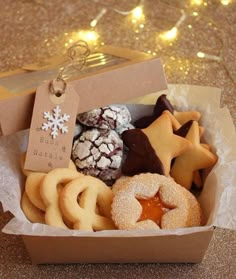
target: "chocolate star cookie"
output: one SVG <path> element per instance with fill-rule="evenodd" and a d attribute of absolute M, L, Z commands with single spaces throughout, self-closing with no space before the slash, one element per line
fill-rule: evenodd
<path fill-rule="evenodd" d="M 172 159 L 181 154 L 192 147 L 192 145 L 190 141 L 178 136 L 173 133 L 172 122 L 168 114 L 164 113 L 160 117 L 155 120 L 151 125 L 144 129 L 137 129 L 125 131 L 122 135 L 122 139 L 129 149 L 127 157 L 124 163 L 122 168 L 122 172 L 126 175 L 132 175 L 137 174 L 143 172 L 147 172 L 163 174 L 167 176 L 169 174 L 171 161 Z"/>
<path fill-rule="evenodd" d="M 162 94 L 157 100 L 153 110 L 153 114 L 148 116 L 145 116 L 135 121 L 134 126 L 137 128 L 146 128 L 166 110 L 173 114 L 180 124 L 182 125 L 190 120 L 194 120 L 198 121 L 200 118 L 201 114 L 197 111 L 182 111 L 180 112 L 175 110 L 174 108 L 167 98 L 165 94 Z"/>

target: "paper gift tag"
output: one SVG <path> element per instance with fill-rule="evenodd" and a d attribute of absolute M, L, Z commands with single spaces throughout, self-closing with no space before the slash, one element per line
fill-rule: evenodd
<path fill-rule="evenodd" d="M 67 84 L 63 94 L 57 94 L 51 92 L 50 87 L 51 83 L 47 82 L 37 89 L 36 94 L 34 107 L 29 135 L 29 139 L 24 169 L 42 172 L 48 172 L 53 169 L 56 168 L 68 167 L 70 159 L 75 124 L 79 101 L 79 96 L 75 91 L 71 85 Z"/>

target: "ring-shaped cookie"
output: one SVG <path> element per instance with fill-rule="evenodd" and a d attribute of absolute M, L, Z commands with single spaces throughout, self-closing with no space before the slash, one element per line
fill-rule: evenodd
<path fill-rule="evenodd" d="M 74 225 L 74 229 L 93 231 L 116 229 L 110 215 L 111 205 L 113 197 L 113 194 L 111 190 L 105 183 L 98 179 L 90 176 L 84 176 L 70 182 L 64 187 L 60 196 L 60 206 L 63 212 L 67 219 L 71 221 Z M 96 209 L 98 209 L 98 213 Z"/>
<path fill-rule="evenodd" d="M 200 215 L 200 207 L 193 206 L 193 199 L 195 204 L 198 204 L 194 196 L 181 186 L 175 183 L 173 179 L 157 174 L 144 173 L 144 174 L 137 175 L 127 180 L 126 185 L 123 185 L 115 194 L 112 205 L 112 218 L 118 228 L 127 230 L 134 229 L 172 229 L 199 225 Z M 156 196 L 158 193 L 160 199 L 165 205 L 168 208 L 163 215 L 160 222 L 160 227 L 153 221 L 149 219 L 140 221 L 140 217 L 142 213 L 142 206 L 139 200 L 144 199 L 150 199 Z M 192 214 L 198 215 L 193 218 Z M 190 194 L 192 198 L 189 198 Z"/>
<path fill-rule="evenodd" d="M 45 222 L 46 224 L 54 226 L 63 228 L 67 228 L 63 220 L 63 217 L 59 206 L 59 202 L 58 185 L 60 184 L 64 184 L 68 183 L 72 180 L 80 177 L 84 175 L 74 170 L 63 168 L 59 168 L 53 170 L 46 175 L 41 184 L 40 189 L 40 193 L 43 201 L 46 207 L 45 218 Z"/>
<path fill-rule="evenodd" d="M 43 212 L 32 204 L 25 191 L 22 196 L 21 202 L 21 206 L 24 213 L 27 219 L 33 223 L 40 223 L 44 224 L 45 222 L 44 216 L 44 212 Z"/>
<path fill-rule="evenodd" d="M 45 211 L 46 208 L 44 203 L 41 197 L 40 192 L 40 183 L 42 182 L 46 175 L 47 174 L 43 173 L 32 172 L 27 176 L 25 186 L 25 192 L 26 192 L 28 197 L 33 204 L 38 208 L 44 211 Z"/>

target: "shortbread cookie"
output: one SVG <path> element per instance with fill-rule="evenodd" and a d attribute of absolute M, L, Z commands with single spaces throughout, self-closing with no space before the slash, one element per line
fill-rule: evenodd
<path fill-rule="evenodd" d="M 94 127 L 102 129 L 116 129 L 127 124 L 131 121 L 131 116 L 129 111 L 126 106 L 122 105 L 112 105 L 100 108 L 99 108 L 86 112 L 77 115 L 77 120 L 84 125 L 91 127 Z"/>
<path fill-rule="evenodd" d="M 174 132 L 178 130 L 181 128 L 181 125 L 178 121 L 174 116 L 174 115 L 167 110 L 166 110 L 161 114 L 165 114 L 168 115 L 171 121 L 172 126 L 174 134 L 178 135 L 178 134 Z"/>
<path fill-rule="evenodd" d="M 172 229 L 193 226 L 199 226 L 201 223 L 201 212 L 200 207 L 196 199 L 192 194 L 169 178 L 161 175 L 148 173 L 137 175 L 127 180 L 126 185 L 116 192 L 112 204 L 112 217 L 118 228 L 127 230 L 134 229 Z"/>
<path fill-rule="evenodd" d="M 173 132 L 172 121 L 167 113 L 163 113 L 160 117 L 155 120 L 151 125 L 144 129 L 136 129 L 125 131 L 122 135 L 122 139 L 129 149 L 127 156 L 122 167 L 122 171 L 124 175 L 133 175 L 144 172 L 158 173 L 160 174 L 169 175 L 171 160 L 186 151 L 190 149 L 192 145 L 190 141 L 186 139 L 176 135 Z"/>
<path fill-rule="evenodd" d="M 172 114 L 173 114 L 180 124 L 181 125 L 182 125 L 190 120 L 194 120 L 198 121 L 199 120 L 201 116 L 200 112 L 196 111 L 176 111 L 175 109 L 167 98 L 165 94 L 162 94 L 157 100 L 153 110 L 153 114 L 148 116 L 145 116 L 135 121 L 134 126 L 138 128 L 142 128 L 142 129 L 147 127 L 154 121 L 159 117 L 160 117 L 162 113 L 166 110 L 167 110 Z"/>
<path fill-rule="evenodd" d="M 91 176 L 84 176 L 79 178 L 72 181 L 65 186 L 60 196 L 60 206 L 64 214 L 74 225 L 74 229 L 82 230 L 95 231 L 115 229 L 115 227 L 110 215 L 111 205 L 113 197 L 113 194 L 110 188 L 104 183 L 100 180 Z"/>
<path fill-rule="evenodd" d="M 174 110 L 174 109 L 171 103 L 167 99 L 165 94 L 162 94 L 162 95 L 158 97 L 155 105 L 153 111 L 154 112 L 150 115 L 145 116 L 135 121 L 134 124 L 135 127 L 138 128 L 142 129 L 147 127 L 159 117 L 160 117 L 162 113 L 166 110 L 173 114 Z"/>
<path fill-rule="evenodd" d="M 177 135 L 182 137 L 186 137 L 187 134 L 192 125 L 193 121 L 194 120 L 190 120 L 184 124 L 175 131 L 173 132 Z M 197 188 L 201 188 L 203 185 L 201 176 L 198 170 L 195 170 L 193 174 L 193 183 Z M 204 127 L 199 126 L 199 137 L 201 138 L 204 132 Z M 201 146 L 210 150 L 210 146 L 207 144 L 201 144 Z"/>
<path fill-rule="evenodd" d="M 72 158 L 76 165 L 79 171 L 84 174 L 93 176 L 98 178 L 108 183 L 119 177 L 120 173 L 120 169 L 122 161 L 123 155 L 123 142 L 115 131 L 93 128 L 82 133 L 78 139 L 74 143 L 72 153 Z"/>
<path fill-rule="evenodd" d="M 59 168 L 51 171 L 46 175 L 41 184 L 40 189 L 40 194 L 45 205 L 46 206 L 45 221 L 46 224 L 54 226 L 63 228 L 67 228 L 63 220 L 63 215 L 60 210 L 59 204 L 59 200 L 58 185 L 67 183 L 74 179 L 78 178 L 84 175 L 74 170 L 61 168 Z"/>
<path fill-rule="evenodd" d="M 46 208 L 41 197 L 40 192 L 40 185 L 44 178 L 46 174 L 44 173 L 39 173 L 35 172 L 34 174 L 33 172 L 27 176 L 25 186 L 25 191 L 31 202 L 38 208 L 44 211 L 45 211 Z"/>
<path fill-rule="evenodd" d="M 199 126 L 197 122 L 193 120 L 192 125 L 187 134 L 186 137 L 192 144 L 193 148 L 180 155 L 179 157 L 175 159 L 174 163 L 171 169 L 170 175 L 174 178 L 176 182 L 183 186 L 187 189 L 190 189 L 193 181 L 193 176 L 195 171 L 201 169 L 212 167 L 217 161 L 217 156 L 210 151 L 208 149 L 201 145 L 200 141 L 199 130 Z"/>
<path fill-rule="evenodd" d="M 173 114 L 180 124 L 182 125 L 189 121 L 190 120 L 199 121 L 201 117 L 201 113 L 197 111 L 174 111 L 174 113 Z"/>
<path fill-rule="evenodd" d="M 44 214 L 45 216 L 44 212 L 39 209 L 32 204 L 27 195 L 25 191 L 22 196 L 21 203 L 21 207 L 27 219 L 33 223 L 40 223 L 44 224 L 45 223 Z"/>

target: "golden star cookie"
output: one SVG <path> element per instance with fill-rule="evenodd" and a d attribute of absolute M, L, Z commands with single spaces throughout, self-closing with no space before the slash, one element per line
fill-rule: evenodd
<path fill-rule="evenodd" d="M 162 114 L 159 118 L 154 121 L 150 126 L 141 130 L 147 137 L 157 156 L 161 161 L 163 165 L 164 169 L 164 174 L 167 176 L 170 170 L 171 160 L 176 157 L 190 149 L 191 149 L 192 145 L 190 141 L 178 136 L 173 133 L 172 122 L 170 118 L 167 114 Z"/>
<path fill-rule="evenodd" d="M 191 120 L 199 121 L 199 120 L 201 116 L 200 112 L 196 111 L 174 111 L 174 113 L 173 114 L 180 124 L 182 125 Z"/>
<path fill-rule="evenodd" d="M 190 120 L 194 120 L 198 121 L 199 120 L 201 116 L 200 112 L 196 111 L 177 111 L 172 105 L 165 94 L 161 94 L 163 95 L 159 96 L 154 107 L 153 112 L 151 115 L 145 116 L 135 121 L 134 126 L 138 128 L 145 128 L 149 126 L 156 119 L 161 116 L 163 112 L 167 110 L 168 111 L 173 115 L 174 115 L 178 122 L 182 125 Z"/>
<path fill-rule="evenodd" d="M 217 160 L 217 156 L 210 151 L 206 148 L 200 142 L 199 130 L 199 126 L 197 122 L 193 120 L 192 125 L 187 134 L 186 137 L 192 144 L 193 148 L 187 151 L 175 159 L 174 163 L 171 169 L 170 174 L 175 180 L 178 183 L 188 189 L 190 189 L 192 184 L 194 172 L 197 170 L 206 168 L 211 167 L 215 164 Z"/>

